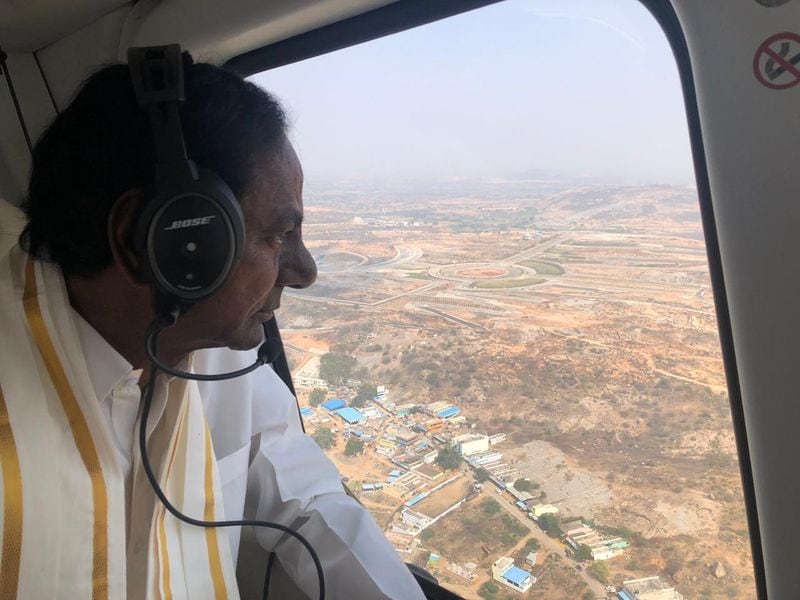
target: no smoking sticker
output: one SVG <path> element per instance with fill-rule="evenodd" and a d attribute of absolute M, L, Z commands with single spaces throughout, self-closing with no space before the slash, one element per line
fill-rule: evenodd
<path fill-rule="evenodd" d="M 753 64 L 754 73 L 759 82 L 768 88 L 780 90 L 787 89 L 800 85 L 800 35 L 789 32 L 772 35 L 760 45 L 755 54 Z"/>

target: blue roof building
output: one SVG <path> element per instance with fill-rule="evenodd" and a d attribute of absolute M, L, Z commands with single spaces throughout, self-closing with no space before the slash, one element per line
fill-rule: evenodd
<path fill-rule="evenodd" d="M 307 406 L 300 408 L 300 414 L 304 417 L 308 417 L 314 414 L 314 409 L 311 407 Z"/>
<path fill-rule="evenodd" d="M 360 422 L 364 418 L 361 412 L 351 407 L 345 407 L 335 411 L 337 415 L 338 415 L 349 424 L 354 424 Z"/>
<path fill-rule="evenodd" d="M 512 557 L 502 557 L 495 562 L 492 566 L 492 577 L 497 581 L 513 589 L 523 592 L 527 591 L 536 582 L 536 578 L 530 573 L 518 567 L 514 566 Z"/>
<path fill-rule="evenodd" d="M 459 408 L 452 406 L 450 406 L 436 413 L 439 418 L 447 419 L 453 417 L 457 415 L 461 412 Z"/>
<path fill-rule="evenodd" d="M 331 412 L 335 411 L 342 408 L 346 406 L 345 401 L 337 398 L 331 398 L 321 403 L 322 407 Z"/>
<path fill-rule="evenodd" d="M 502 576 L 511 583 L 520 588 L 524 587 L 525 583 L 531 579 L 531 574 L 524 570 L 515 566 L 511 566 Z"/>

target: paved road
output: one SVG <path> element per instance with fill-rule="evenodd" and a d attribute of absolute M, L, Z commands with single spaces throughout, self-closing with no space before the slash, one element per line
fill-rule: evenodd
<path fill-rule="evenodd" d="M 510 514 L 528 528 L 541 545 L 549 551 L 560 555 L 569 565 L 573 567 L 579 563 L 566 556 L 565 548 L 563 544 L 546 535 L 531 519 L 503 496 L 492 492 L 491 497 L 498 501 L 501 506 Z M 584 571 L 576 572 L 584 581 L 588 585 L 590 590 L 594 593 L 596 598 L 606 598 L 607 593 L 603 585 L 591 577 Z"/>

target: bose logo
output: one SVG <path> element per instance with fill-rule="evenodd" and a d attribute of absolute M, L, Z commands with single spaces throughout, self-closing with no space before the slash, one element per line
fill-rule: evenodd
<path fill-rule="evenodd" d="M 173 221 L 172 224 L 164 229 L 166 231 L 209 224 L 210 222 L 217 215 L 212 215 L 210 216 L 200 217 L 182 220 Z"/>

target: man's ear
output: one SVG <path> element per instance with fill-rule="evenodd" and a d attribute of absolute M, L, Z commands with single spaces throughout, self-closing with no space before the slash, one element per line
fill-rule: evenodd
<path fill-rule="evenodd" d="M 144 195 L 138 190 L 129 190 L 121 195 L 113 204 L 108 220 L 108 239 L 115 265 L 132 285 L 141 286 L 148 284 L 140 258 L 136 252 L 134 243 L 137 218 L 145 201 Z"/>

